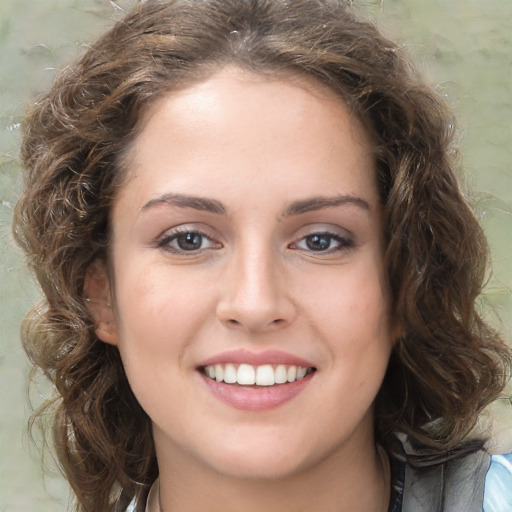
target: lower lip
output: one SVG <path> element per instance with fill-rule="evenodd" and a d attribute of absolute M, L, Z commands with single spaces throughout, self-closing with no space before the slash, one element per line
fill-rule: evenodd
<path fill-rule="evenodd" d="M 301 392 L 311 381 L 316 372 L 306 375 L 303 379 L 290 383 L 282 384 L 271 386 L 250 387 L 233 384 L 227 384 L 223 382 L 218 382 L 202 374 L 201 377 L 211 392 L 219 399 L 225 403 L 237 409 L 253 411 L 269 410 L 280 406 L 291 400 Z"/>

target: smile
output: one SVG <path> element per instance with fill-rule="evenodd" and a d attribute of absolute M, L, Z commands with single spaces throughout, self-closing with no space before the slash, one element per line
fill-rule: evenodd
<path fill-rule="evenodd" d="M 295 365 L 286 365 L 282 364 L 276 365 L 267 364 L 256 366 L 243 363 L 239 365 L 228 363 L 224 364 L 207 365 L 202 368 L 202 372 L 211 379 L 217 382 L 223 382 L 227 384 L 237 384 L 241 386 L 271 386 L 297 382 L 316 369 L 312 367 L 303 367 Z"/>
<path fill-rule="evenodd" d="M 200 362 L 196 369 L 207 389 L 219 400 L 229 406 L 240 410 L 251 411 L 261 411 L 273 409 L 281 406 L 295 398 L 305 390 L 315 378 L 318 372 L 314 363 L 296 355 L 278 350 L 268 350 L 257 352 L 241 349 L 236 349 L 220 353 Z"/>

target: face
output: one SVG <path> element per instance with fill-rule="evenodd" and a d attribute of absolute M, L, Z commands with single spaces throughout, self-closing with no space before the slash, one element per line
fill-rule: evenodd
<path fill-rule="evenodd" d="M 118 346 L 133 391 L 152 421 L 158 459 L 173 460 L 230 476 L 264 478 L 286 476 L 373 445 L 372 403 L 382 382 L 392 344 L 388 294 L 383 276 L 382 226 L 374 164 L 364 130 L 342 101 L 307 79 L 271 80 L 228 68 L 205 81 L 159 100 L 148 114 L 130 153 L 130 170 L 113 208 L 112 272 L 113 318 L 106 309 L 96 313 L 99 338 Z M 89 277 L 85 287 L 93 294 L 102 280 Z"/>

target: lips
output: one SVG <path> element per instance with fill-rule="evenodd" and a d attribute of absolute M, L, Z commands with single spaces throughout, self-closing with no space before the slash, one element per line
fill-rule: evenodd
<path fill-rule="evenodd" d="M 199 363 L 198 367 L 213 366 L 211 365 L 231 363 L 236 365 L 245 363 L 254 366 L 258 366 L 268 364 L 275 365 L 279 364 L 301 366 L 305 368 L 316 366 L 312 362 L 298 356 L 277 350 L 267 350 L 260 352 L 255 352 L 243 349 L 227 351 L 207 359 Z"/>
<path fill-rule="evenodd" d="M 239 409 L 250 410 L 262 410 L 277 407 L 292 399 L 307 386 L 316 370 L 315 366 L 307 360 L 279 351 L 266 351 L 258 353 L 242 350 L 236 350 L 220 354 L 201 363 L 197 368 L 209 390 L 218 398 L 229 405 Z"/>

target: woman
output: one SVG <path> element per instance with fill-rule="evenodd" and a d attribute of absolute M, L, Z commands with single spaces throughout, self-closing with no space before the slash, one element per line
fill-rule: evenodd
<path fill-rule="evenodd" d="M 63 71 L 48 93 L 39 99 L 27 116 L 21 156 L 26 170 L 26 189 L 17 207 L 15 234 L 28 255 L 45 293 L 46 307 L 28 315 L 24 333 L 26 350 L 57 387 L 54 433 L 59 460 L 77 497 L 77 510 L 276 510 L 368 511 L 475 510 L 490 509 L 489 487 L 508 482 L 496 473 L 474 428 L 480 412 L 504 389 L 511 355 L 499 336 L 479 317 L 474 305 L 483 283 L 487 251 L 484 235 L 460 191 L 452 142 L 453 120 L 438 97 L 418 81 L 407 59 L 369 23 L 359 19 L 346 2 L 323 0 L 178 0 L 144 2 L 96 43 L 75 66 Z"/>

